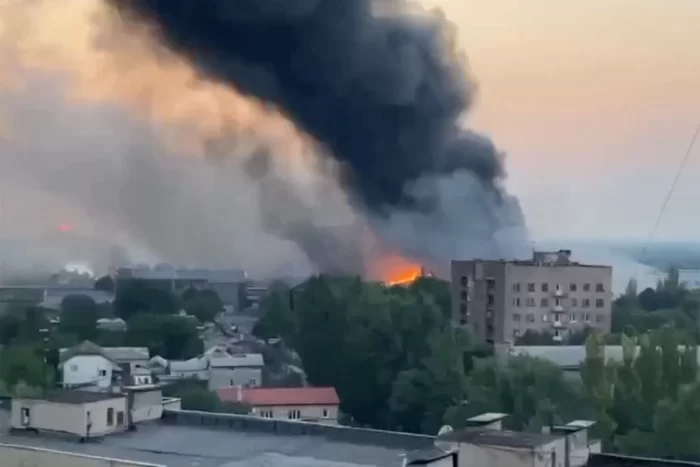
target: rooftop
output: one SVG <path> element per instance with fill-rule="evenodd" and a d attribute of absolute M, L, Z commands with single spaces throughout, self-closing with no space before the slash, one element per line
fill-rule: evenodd
<path fill-rule="evenodd" d="M 504 430 L 474 429 L 465 429 L 443 434 L 439 438 L 446 441 L 461 442 L 478 445 L 487 446 L 498 446 L 518 448 L 533 448 L 547 444 L 561 438 L 561 436 L 549 434 L 522 432 L 516 432 Z"/>
<path fill-rule="evenodd" d="M 74 390 L 55 390 L 36 397 L 22 397 L 16 399 L 28 399 L 43 400 L 51 402 L 67 404 L 82 404 L 106 400 L 122 398 L 125 397 L 123 395 L 110 393 Z"/>
<path fill-rule="evenodd" d="M 655 458 L 648 458 L 627 456 L 614 454 L 603 453 L 591 455 L 585 467 L 700 467 L 700 463 L 685 461 L 679 461 Z"/>
<path fill-rule="evenodd" d="M 293 406 L 326 405 L 330 406 L 339 405 L 340 401 L 336 391 L 333 387 L 314 387 L 292 388 L 247 388 L 241 389 L 237 387 L 221 388 L 216 391 L 217 395 L 222 401 L 231 402 L 244 402 L 252 406 L 258 407 L 263 406 Z M 242 400 L 238 399 L 242 396 Z"/>
<path fill-rule="evenodd" d="M 83 443 L 32 435 L 6 435 L 3 442 L 79 453 L 83 454 L 159 464 L 169 467 L 377 467 L 401 467 L 406 449 L 398 446 L 369 445 L 331 439 L 320 434 L 279 434 L 251 431 L 242 432 L 224 428 L 210 428 L 154 424 L 140 426 L 138 432 L 109 436 L 96 443 Z"/>
<path fill-rule="evenodd" d="M 209 359 L 211 367 L 216 368 L 254 367 L 264 367 L 264 360 L 262 354 L 251 353 L 247 354 L 243 353 L 239 354 L 231 354 L 221 347 L 213 347 L 205 352 L 204 356 Z"/>

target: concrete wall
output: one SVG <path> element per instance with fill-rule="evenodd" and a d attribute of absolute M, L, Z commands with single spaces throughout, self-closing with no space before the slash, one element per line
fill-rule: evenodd
<path fill-rule="evenodd" d="M 90 415 L 91 425 L 89 436 L 102 436 L 112 433 L 124 431 L 126 426 L 117 424 L 119 411 L 126 414 L 126 398 L 118 398 L 83 404 L 70 404 L 58 403 L 40 400 L 14 398 L 12 402 L 11 417 L 11 428 L 16 429 L 32 429 L 43 431 L 70 434 L 82 437 L 88 436 L 87 429 L 87 423 L 88 411 Z M 22 419 L 22 408 L 30 409 L 29 425 L 25 426 Z M 107 424 L 108 418 L 107 414 L 109 409 L 113 409 L 112 425 Z"/>
<path fill-rule="evenodd" d="M 11 403 L 11 417 L 10 426 L 14 429 L 33 429 L 64 433 L 74 434 L 78 436 L 84 436 L 86 428 L 86 420 L 85 409 L 83 405 L 73 404 L 65 404 L 53 403 L 41 400 L 23 399 L 14 398 Z M 29 409 L 29 423 L 25 425 L 22 418 L 22 409 Z"/>
<path fill-rule="evenodd" d="M 163 404 L 162 391 L 160 389 L 153 391 L 138 391 L 133 393 L 133 406 L 131 414 L 133 423 L 137 423 L 152 420 L 160 419 L 163 411 Z"/>
<path fill-rule="evenodd" d="M 459 443 L 459 467 L 470 467 L 474 466 L 487 467 L 564 467 L 566 463 L 565 437 L 552 443 L 534 448 L 525 448 L 502 446 L 476 445 L 467 443 Z"/>
<path fill-rule="evenodd" d="M 135 462 L 92 456 L 79 455 L 79 454 L 39 448 L 0 443 L 0 462 L 3 467 L 166 467 L 159 465 Z"/>

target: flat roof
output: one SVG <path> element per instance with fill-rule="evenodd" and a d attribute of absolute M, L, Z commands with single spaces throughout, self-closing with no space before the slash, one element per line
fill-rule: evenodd
<path fill-rule="evenodd" d="M 82 404 L 107 400 L 124 398 L 124 394 L 118 394 L 99 392 L 72 390 L 55 390 L 36 397 L 16 397 L 17 400 L 34 400 L 68 404 Z"/>
<path fill-rule="evenodd" d="M 561 435 L 523 432 L 516 432 L 504 430 L 474 429 L 467 429 L 451 432 L 440 436 L 439 438 L 446 441 L 462 442 L 476 445 L 509 447 L 518 448 L 533 448 L 547 444 L 561 438 Z"/>
<path fill-rule="evenodd" d="M 33 435 L 9 434 L 4 436 L 3 441 L 7 443 L 73 452 L 95 456 L 109 457 L 164 465 L 168 467 L 396 467 L 402 466 L 406 450 L 402 449 L 330 440 L 321 436 L 307 435 L 284 435 L 176 425 L 157 424 L 139 425 L 137 432 L 107 436 L 96 443 L 82 443 L 61 439 Z"/>

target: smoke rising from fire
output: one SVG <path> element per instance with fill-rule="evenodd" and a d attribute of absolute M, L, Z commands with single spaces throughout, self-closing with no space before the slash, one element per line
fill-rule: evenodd
<path fill-rule="evenodd" d="M 472 102 L 473 85 L 465 76 L 444 22 L 434 15 L 411 12 L 400 1 L 384 2 L 380 12 L 370 1 L 333 1 L 277 2 L 265 0 L 235 2 L 235 8 L 218 1 L 197 2 L 193 11 L 191 1 L 109 0 L 64 1 L 26 0 L 0 6 L 2 31 L 0 83 L 5 83 L 3 101 L 8 110 L 34 109 L 33 118 L 14 118 L 6 144 L 15 162 L 2 165 L 40 188 L 81 206 L 93 221 L 107 223 L 163 260 L 198 265 L 236 262 L 258 273 L 274 273 L 282 264 L 309 261 L 319 269 L 348 272 L 366 271 L 376 241 L 367 246 L 356 235 L 340 233 L 333 227 L 340 224 L 369 225 L 382 244 L 424 263 L 459 256 L 507 255 L 525 243 L 522 215 L 516 200 L 502 191 L 502 159 L 491 142 L 464 129 L 459 120 Z M 79 176 L 101 181 L 85 187 Z M 251 169 L 262 156 L 264 170 Z"/>

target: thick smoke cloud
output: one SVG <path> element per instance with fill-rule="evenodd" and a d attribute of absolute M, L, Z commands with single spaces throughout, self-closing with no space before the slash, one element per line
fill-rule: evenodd
<path fill-rule="evenodd" d="M 341 166 L 341 181 L 355 202 L 366 208 L 390 230 L 397 230 L 391 221 L 397 211 L 428 217 L 433 232 L 446 228 L 452 244 L 476 239 L 482 252 L 484 241 L 488 244 L 486 255 L 500 252 L 493 234 L 503 227 L 523 222 L 516 200 L 505 196 L 499 184 L 504 174 L 501 156 L 491 142 L 464 129 L 459 121 L 471 104 L 474 90 L 462 63 L 451 48 L 446 26 L 438 17 L 409 13 L 402 1 L 377 3 L 370 0 L 312 0 L 295 2 L 271 0 L 240 0 L 232 3 L 221 0 L 108 0 L 129 22 L 148 25 L 168 48 L 189 59 L 204 76 L 276 105 L 305 131 L 321 143 Z M 444 209 L 445 196 L 442 177 L 453 178 L 459 172 L 469 178 L 461 196 L 474 202 L 483 197 L 480 208 L 474 211 L 465 204 L 460 213 Z M 455 225 L 454 216 L 472 218 L 473 225 Z M 515 214 L 503 222 L 503 213 Z M 453 247 L 444 257 L 457 253 Z M 522 244 L 524 238 L 510 238 Z M 457 238 L 469 233 L 473 238 Z M 410 188 L 420 184 L 419 192 Z"/>
<path fill-rule="evenodd" d="M 319 0 L 296 2 L 253 0 L 239 2 L 176 0 L 109 0 L 122 11 L 137 12 L 141 18 L 157 25 L 166 43 L 189 58 L 209 77 L 229 82 L 241 90 L 277 104 L 305 130 L 329 147 L 331 153 L 347 166 L 347 183 L 353 187 L 361 200 L 373 209 L 400 204 L 404 200 L 406 183 L 429 174 L 466 168 L 487 182 L 501 175 L 501 162 L 493 146 L 470 138 L 457 125 L 460 116 L 470 103 L 471 89 L 462 72 L 462 64 L 447 53 L 437 20 L 406 15 L 377 16 L 368 0 Z"/>

